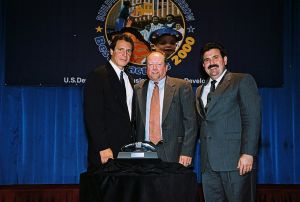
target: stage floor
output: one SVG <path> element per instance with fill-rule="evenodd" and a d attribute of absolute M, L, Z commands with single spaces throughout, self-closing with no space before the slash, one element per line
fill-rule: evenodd
<path fill-rule="evenodd" d="M 79 202 L 79 185 L 77 184 L 60 185 L 54 184 L 56 185 L 4 185 L 0 186 L 0 202 Z M 261 185 L 257 185 L 257 202 L 296 202 L 300 201 L 300 185 Z M 200 201 L 204 202 L 201 184 L 199 184 Z"/>

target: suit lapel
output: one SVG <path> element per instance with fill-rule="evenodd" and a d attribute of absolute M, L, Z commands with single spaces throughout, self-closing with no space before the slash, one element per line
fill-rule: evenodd
<path fill-rule="evenodd" d="M 125 71 L 129 79 L 131 86 L 132 90 L 133 90 L 132 105 L 131 110 L 132 114 L 131 121 L 133 124 L 135 121 L 135 96 L 134 85 L 134 81 L 131 75 L 128 71 Z"/>
<path fill-rule="evenodd" d="M 198 102 L 198 104 L 196 106 L 197 110 L 199 115 L 203 118 L 205 117 L 205 108 L 201 98 L 203 93 L 203 87 L 207 84 L 204 84 L 200 86 L 198 91 L 197 94 L 198 94 L 196 102 Z"/>
<path fill-rule="evenodd" d="M 138 102 L 141 115 L 144 125 L 147 125 L 145 124 L 146 122 L 146 105 L 147 95 L 149 80 L 146 80 L 141 87 L 139 91 L 137 91 L 137 96 L 139 100 L 139 102 Z"/>
<path fill-rule="evenodd" d="M 209 113 L 209 112 L 217 102 L 218 101 L 220 97 L 223 93 L 228 87 L 230 84 L 231 77 L 232 75 L 231 73 L 227 71 L 225 75 L 224 74 L 224 79 L 222 79 L 222 81 L 217 87 L 213 94 L 211 96 L 211 101 L 208 103 L 207 108 L 207 113 Z"/>
<path fill-rule="evenodd" d="M 204 88 L 209 82 L 209 78 L 208 78 L 205 83 L 202 87 L 201 90 L 200 99 L 201 111 L 203 115 L 204 118 L 206 115 L 206 106 L 205 108 L 204 104 L 202 100 L 202 96 L 204 89 Z"/>
<path fill-rule="evenodd" d="M 167 115 L 171 105 L 173 97 L 175 90 L 175 84 L 170 77 L 166 77 L 164 92 L 163 110 L 162 113 L 162 123 L 163 123 Z"/>
<path fill-rule="evenodd" d="M 209 80 L 209 77 L 204 84 L 200 86 L 199 92 L 198 92 L 199 94 L 197 102 L 200 104 L 195 106 L 197 106 L 197 108 L 198 112 L 203 119 L 206 115 L 206 112 L 205 107 L 203 103 L 202 98 L 201 98 L 203 93 L 204 87 L 205 86 L 208 84 Z"/>
<path fill-rule="evenodd" d="M 126 110 L 129 119 L 129 114 L 128 112 L 126 98 L 125 99 L 122 95 L 121 88 L 122 87 L 118 77 L 115 71 L 112 66 L 108 63 L 105 67 L 106 67 L 108 73 L 110 85 L 112 89 L 112 93 L 116 94 L 116 96 L 115 96 L 120 102 L 120 104 L 124 110 Z"/>

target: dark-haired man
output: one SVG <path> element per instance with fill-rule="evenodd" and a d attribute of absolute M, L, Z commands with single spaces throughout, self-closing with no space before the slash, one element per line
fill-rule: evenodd
<path fill-rule="evenodd" d="M 169 14 L 166 16 L 166 21 L 165 26 L 170 27 L 170 28 L 175 29 L 175 26 L 176 22 L 174 20 L 175 17 L 173 16 L 175 15 Z"/>
<path fill-rule="evenodd" d="M 88 137 L 88 169 L 90 170 L 100 164 L 106 163 L 108 159 L 116 157 L 122 146 L 131 142 L 132 142 L 133 130 L 132 124 L 133 120 L 132 105 L 133 107 L 133 82 L 124 71 L 124 67 L 129 63 L 133 48 L 133 42 L 131 38 L 124 34 L 114 36 L 110 48 L 111 60 L 105 65 L 98 68 L 89 74 L 84 89 L 84 114 Z"/>
<path fill-rule="evenodd" d="M 256 189 L 256 160 L 261 123 L 260 96 L 255 81 L 251 75 L 239 73 L 231 73 L 226 67 L 228 59 L 225 50 L 222 45 L 215 43 L 207 43 L 201 51 L 202 63 L 205 71 L 209 77 L 206 83 L 198 88 L 196 92 L 196 104 L 198 119 L 200 130 L 201 156 L 201 161 L 202 181 L 204 196 L 206 202 L 221 202 L 225 201 L 232 202 L 254 202 Z"/>

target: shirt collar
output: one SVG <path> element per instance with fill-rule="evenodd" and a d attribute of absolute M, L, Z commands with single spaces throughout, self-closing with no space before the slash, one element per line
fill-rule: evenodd
<path fill-rule="evenodd" d="M 216 78 L 216 84 L 218 84 L 222 79 L 227 71 L 227 69 L 225 69 L 222 74 L 217 80 Z M 209 83 L 214 80 L 210 78 Z"/>
<path fill-rule="evenodd" d="M 124 69 L 123 67 L 122 71 L 115 63 L 114 64 L 112 60 L 109 60 L 109 62 L 115 71 L 119 78 L 120 76 L 120 72 L 125 70 Z"/>
<path fill-rule="evenodd" d="M 158 85 L 160 89 L 163 85 L 164 86 L 166 78 L 165 76 L 164 78 L 158 81 Z M 150 80 L 149 83 L 154 86 L 154 81 Z"/>

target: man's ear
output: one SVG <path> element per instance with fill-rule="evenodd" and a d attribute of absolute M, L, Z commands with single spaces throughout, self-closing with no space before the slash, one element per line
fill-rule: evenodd
<path fill-rule="evenodd" d="M 224 56 L 224 61 L 226 67 L 228 59 L 227 57 L 228 56 Z"/>
<path fill-rule="evenodd" d="M 110 48 L 110 55 L 114 54 L 113 53 L 113 49 Z"/>
<path fill-rule="evenodd" d="M 167 62 L 166 64 L 166 72 L 168 72 L 171 68 L 171 67 Z"/>

